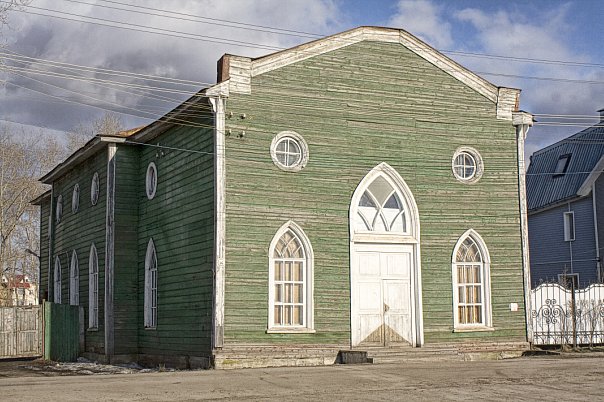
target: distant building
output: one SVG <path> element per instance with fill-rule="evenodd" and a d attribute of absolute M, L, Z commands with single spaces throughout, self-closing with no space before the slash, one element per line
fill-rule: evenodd
<path fill-rule="evenodd" d="M 7 306 L 19 306 L 38 305 L 38 292 L 36 284 L 31 282 L 28 276 L 24 275 L 15 275 L 14 277 L 3 275 L 0 279 L 0 287 L 2 288 L 2 292 L 0 292 L 0 305 Z"/>
<path fill-rule="evenodd" d="M 604 276 L 601 259 L 604 242 L 604 178 L 602 174 L 604 167 L 604 109 L 601 109 L 599 123 L 534 153 L 527 172 L 527 195 L 528 199 L 531 278 L 533 287 L 542 282 L 562 282 L 582 287 L 594 283 L 602 283 Z"/>

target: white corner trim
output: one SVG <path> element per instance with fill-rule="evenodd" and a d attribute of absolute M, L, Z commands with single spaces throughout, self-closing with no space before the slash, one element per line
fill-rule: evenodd
<path fill-rule="evenodd" d="M 205 95 L 212 97 L 229 97 L 229 90 L 230 80 L 228 79 L 210 87 L 205 90 Z M 213 102 L 212 104 L 215 113 L 215 106 Z M 210 102 L 212 102 L 212 98 L 210 98 Z"/>
<path fill-rule="evenodd" d="M 114 270 L 115 222 L 115 192 L 116 170 L 116 157 L 117 145 L 114 143 L 108 143 L 107 179 L 106 214 L 106 236 L 105 259 L 105 289 L 104 304 L 105 356 L 111 356 L 114 354 Z"/>
<path fill-rule="evenodd" d="M 604 156 L 602 156 L 590 173 L 577 192 L 577 196 L 587 196 L 592 190 L 593 185 L 599 177 L 604 169 Z"/>
<path fill-rule="evenodd" d="M 497 105 L 497 119 L 512 121 L 514 112 L 516 111 L 519 103 L 520 90 L 511 88 L 500 87 L 498 88 Z"/>
<path fill-rule="evenodd" d="M 214 173 L 215 177 L 214 188 L 215 227 L 214 262 L 213 317 L 212 334 L 212 349 L 221 348 L 224 342 L 224 314 L 225 292 L 225 176 L 225 107 L 226 99 L 221 96 L 217 97 L 209 98 L 211 104 L 214 112 L 215 127 L 214 128 Z"/>

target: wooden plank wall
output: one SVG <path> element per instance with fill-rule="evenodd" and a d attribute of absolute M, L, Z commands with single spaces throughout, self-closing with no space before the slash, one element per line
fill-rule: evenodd
<path fill-rule="evenodd" d="M 187 115 L 187 124 L 173 126 L 150 143 L 167 147 L 142 146 L 138 178 L 141 184 L 139 195 L 138 251 L 139 327 L 139 353 L 149 355 L 208 356 L 211 349 L 213 233 L 214 228 L 213 211 L 214 174 L 213 169 L 213 121 L 207 106 L 199 105 L 194 112 Z M 145 255 L 148 243 L 152 237 L 155 243 L 158 265 L 158 313 L 156 329 L 143 329 Z M 148 165 L 153 161 L 157 165 L 158 183 L 156 195 L 151 201 L 147 199 L 144 189 L 144 180 Z"/>
<path fill-rule="evenodd" d="M 48 225 L 50 210 L 50 199 L 49 199 L 40 205 L 40 264 L 39 287 L 39 303 L 42 304 L 43 300 L 48 299 L 48 283 L 49 275 L 48 271 L 49 265 L 49 225 Z"/>
<path fill-rule="evenodd" d="M 63 198 L 63 217 L 60 223 L 55 224 L 51 276 L 51 287 L 55 256 L 59 256 L 62 269 L 62 304 L 69 304 L 69 273 L 72 250 L 76 251 L 79 263 L 79 300 L 85 311 L 85 327 L 88 328 L 89 313 L 88 308 L 88 287 L 89 256 L 91 244 L 95 244 L 97 251 L 99 272 L 98 279 L 99 309 L 98 330 L 86 330 L 86 352 L 104 354 L 104 294 L 105 244 L 106 210 L 106 193 L 107 151 L 104 149 L 69 172 L 55 182 L 53 195 L 55 200 L 61 194 Z M 98 172 L 100 182 L 98 203 L 93 206 L 90 197 L 91 183 L 94 172 Z M 80 188 L 80 197 L 78 213 L 72 213 L 72 191 L 77 182 Z"/>
<path fill-rule="evenodd" d="M 408 184 L 416 199 L 420 213 L 425 342 L 448 342 L 460 340 L 524 340 L 523 287 L 519 222 L 515 131 L 510 121 L 497 120 L 495 104 L 398 44 L 362 42 L 252 78 L 252 95 L 231 94 L 227 104 L 227 128 L 233 132 L 226 139 L 226 188 L 227 210 L 225 335 L 226 343 L 348 343 L 350 338 L 349 248 L 349 203 L 354 190 L 365 174 L 381 162 L 386 162 L 395 168 Z M 308 236 L 315 252 L 314 293 L 316 334 L 266 334 L 268 310 L 268 247 L 277 229 L 290 218 L 299 224 Z M 451 256 L 458 238 L 471 227 L 485 239 L 492 258 L 491 275 L 494 332 L 453 333 L 453 322 Z M 275 134 L 290 129 L 302 135 L 310 146 L 309 164 L 299 173 L 283 172 L 273 165 L 269 149 Z M 450 162 L 458 146 L 472 146 L 479 150 L 484 160 L 485 171 L 481 181 L 472 185 L 462 184 L 453 177 Z M 520 312 L 510 312 L 511 301 L 520 304 Z"/>

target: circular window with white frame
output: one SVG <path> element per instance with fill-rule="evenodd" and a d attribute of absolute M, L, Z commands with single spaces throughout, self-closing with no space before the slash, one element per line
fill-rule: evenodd
<path fill-rule="evenodd" d="M 147 169 L 146 176 L 146 195 L 149 200 L 153 199 L 156 193 L 157 187 L 157 168 L 154 162 L 150 162 Z"/>
<path fill-rule="evenodd" d="M 478 151 L 472 147 L 462 146 L 455 151 L 452 161 L 452 170 L 456 179 L 464 183 L 475 183 L 481 178 L 484 170 L 482 157 Z"/>
<path fill-rule="evenodd" d="M 306 166 L 309 157 L 308 146 L 302 136 L 295 132 L 291 131 L 283 131 L 276 135 L 272 141 L 270 150 L 272 159 L 276 166 L 285 171 L 295 172 L 300 170 Z"/>
<path fill-rule="evenodd" d="M 91 203 L 93 206 L 97 204 L 99 199 L 100 186 L 100 182 L 98 172 L 95 172 L 92 179 L 91 184 L 90 197 L 91 195 Z"/>

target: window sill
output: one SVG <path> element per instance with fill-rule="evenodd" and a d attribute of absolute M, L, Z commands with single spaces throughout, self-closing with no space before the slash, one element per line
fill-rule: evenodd
<path fill-rule="evenodd" d="M 461 333 L 466 332 L 493 332 L 495 329 L 492 327 L 480 326 L 476 326 L 478 327 L 464 327 L 456 328 L 452 331 L 456 333 L 459 332 Z"/>
<path fill-rule="evenodd" d="M 309 328 L 270 328 L 266 330 L 267 335 L 268 334 L 281 334 L 279 333 L 288 334 L 299 334 L 312 333 L 316 333 L 316 330 Z"/>
<path fill-rule="evenodd" d="M 89 328 L 88 327 L 87 332 L 98 332 L 98 327 L 96 328 Z"/>
<path fill-rule="evenodd" d="M 147 331 L 154 331 L 158 328 L 156 327 L 145 327 L 144 330 Z"/>

